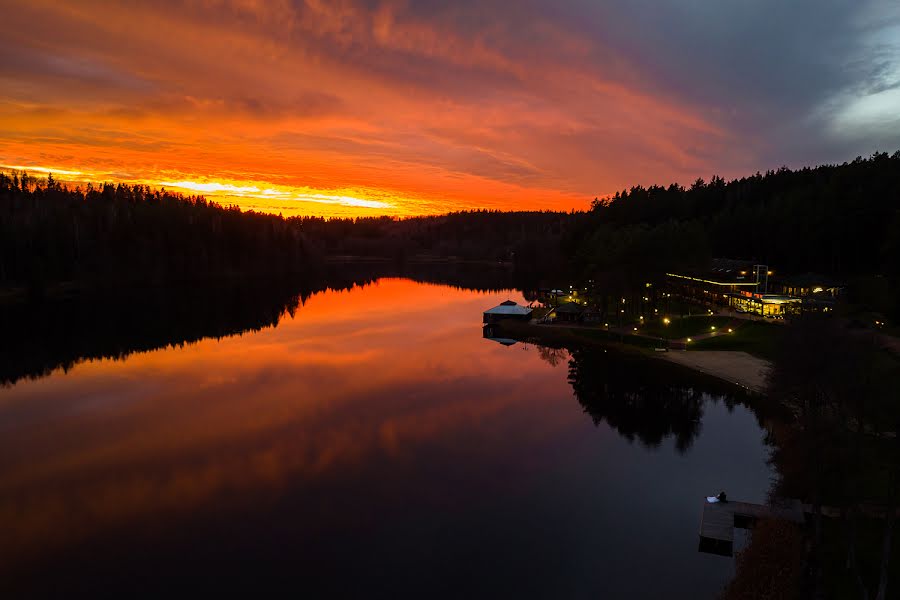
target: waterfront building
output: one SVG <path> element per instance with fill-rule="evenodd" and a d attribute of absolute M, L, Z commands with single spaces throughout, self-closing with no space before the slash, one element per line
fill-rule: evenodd
<path fill-rule="evenodd" d="M 527 321 L 531 319 L 532 311 L 531 307 L 522 306 L 511 300 L 506 300 L 499 305 L 483 312 L 483 323 L 496 323 L 500 321 L 509 319 Z"/>

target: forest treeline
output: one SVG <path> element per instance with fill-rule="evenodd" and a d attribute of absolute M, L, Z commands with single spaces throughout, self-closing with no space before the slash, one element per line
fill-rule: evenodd
<path fill-rule="evenodd" d="M 688 188 L 674 184 L 667 186 L 633 187 L 604 200 L 596 200 L 563 241 L 564 254 L 583 278 L 601 279 L 608 276 L 652 277 L 670 269 L 705 266 L 714 256 L 753 260 L 769 265 L 783 273 L 815 273 L 835 277 L 866 297 L 862 300 L 885 312 L 900 313 L 900 151 L 893 154 L 879 153 L 847 163 L 792 170 L 785 168 L 729 181 L 714 176 L 709 182 L 699 179 Z"/>
<path fill-rule="evenodd" d="M 426 257 L 511 265 L 518 275 L 532 283 L 549 273 L 556 274 L 567 264 L 562 253 L 562 241 L 583 215 L 576 213 L 545 211 L 514 211 L 474 210 L 455 212 L 443 215 L 395 219 L 388 217 L 329 219 L 314 217 L 301 217 L 303 230 L 319 252 L 326 256 L 381 257 L 401 263 Z"/>
<path fill-rule="evenodd" d="M 23 173 L 0 174 L 0 288 L 22 286 L 39 291 L 54 283 L 73 282 L 96 287 L 125 284 L 167 284 L 241 276 L 320 275 L 326 257 L 382 259 L 398 265 L 420 257 L 524 265 L 531 271 L 561 264 L 561 238 L 578 216 L 569 213 L 473 211 L 399 220 L 388 217 L 335 218 L 293 217 L 241 211 L 238 207 L 224 207 L 201 196 L 188 196 L 140 185 L 108 184 L 72 188 L 53 179 L 38 179 Z"/>
<path fill-rule="evenodd" d="M 188 197 L 139 185 L 109 184 L 72 189 L 55 181 L 51 175 L 45 180 L 37 180 L 23 173 L 0 174 L 0 284 L 24 284 L 37 292 L 49 283 L 76 281 L 99 286 L 122 283 L 149 284 L 166 284 L 245 274 L 266 275 L 289 273 L 307 273 L 316 261 L 298 222 L 276 216 L 223 207 L 198 196 Z"/>
<path fill-rule="evenodd" d="M 519 211 L 509 212 L 480 210 L 413 218 L 370 217 L 331 219 L 260 214 L 142 186 L 104 184 L 72 189 L 51 179 L 37 180 L 24 174 L 0 174 L 0 286 L 66 281 L 163 283 L 233 275 L 267 275 L 314 272 L 328 256 L 377 258 L 399 264 L 424 257 L 511 264 L 532 281 L 572 276 L 578 279 L 649 278 L 674 268 L 705 265 L 715 256 L 761 261 L 783 272 L 813 272 L 859 283 L 884 312 L 900 313 L 900 151 L 894 154 L 878 153 L 846 163 L 793 170 L 784 168 L 729 181 L 716 176 L 690 185 L 636 186 L 599 201 L 586 212 Z"/>
<path fill-rule="evenodd" d="M 792 272 L 816 272 L 838 276 L 887 272 L 900 261 L 900 150 L 892 155 L 879 153 L 847 163 L 792 170 L 785 168 L 728 181 L 714 175 L 709 182 L 699 179 L 688 188 L 674 184 L 667 186 L 633 187 L 604 200 L 595 199 L 591 209 L 566 241 L 566 251 L 586 270 L 604 270 L 624 263 L 653 269 L 659 266 L 703 263 L 713 256 L 756 259 Z"/>

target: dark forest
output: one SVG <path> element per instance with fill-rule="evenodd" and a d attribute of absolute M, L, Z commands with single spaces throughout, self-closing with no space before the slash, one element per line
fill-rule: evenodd
<path fill-rule="evenodd" d="M 180 283 L 233 277 L 315 276 L 325 261 L 373 260 L 396 264 L 432 260 L 505 264 L 533 280 L 564 276 L 582 280 L 607 277 L 647 279 L 677 267 L 705 265 L 715 256 L 761 261 L 791 273 L 815 272 L 853 282 L 865 301 L 884 313 L 897 314 L 900 265 L 900 151 L 891 155 L 880 153 L 841 164 L 794 170 L 784 168 L 728 181 L 714 175 L 708 182 L 699 179 L 688 188 L 679 185 L 635 187 L 595 201 L 589 211 L 572 213 L 475 211 L 402 219 L 383 217 L 332 219 L 261 214 L 139 185 L 109 184 L 73 188 L 52 179 L 38 180 L 23 173 L 0 174 L 0 288 L 24 288 L 39 294 L 49 285 L 68 283 L 92 287 Z"/>

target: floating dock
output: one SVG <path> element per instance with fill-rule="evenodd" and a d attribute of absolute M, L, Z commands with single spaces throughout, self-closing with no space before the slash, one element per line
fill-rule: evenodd
<path fill-rule="evenodd" d="M 726 556 L 733 556 L 734 528 L 749 528 L 758 519 L 767 518 L 785 520 L 796 523 L 803 523 L 805 519 L 804 508 L 799 501 L 789 501 L 782 505 L 775 506 L 732 501 L 711 503 L 704 499 L 699 533 L 700 537 L 699 551 Z"/>

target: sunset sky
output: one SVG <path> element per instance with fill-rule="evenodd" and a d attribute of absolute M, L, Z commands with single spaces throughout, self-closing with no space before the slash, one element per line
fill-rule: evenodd
<path fill-rule="evenodd" d="M 512 1 L 246 0 L 0 1 L 0 165 L 42 175 L 51 170 L 63 181 L 129 181 L 200 193 L 227 203 L 287 214 L 424 214 L 471 208 L 514 209 L 584 209 L 591 199 L 631 185 L 690 181 L 715 174 L 731 177 L 771 168 L 842 161 L 874 152 L 900 150 L 900 4 L 895 1 L 753 0 Z"/>

